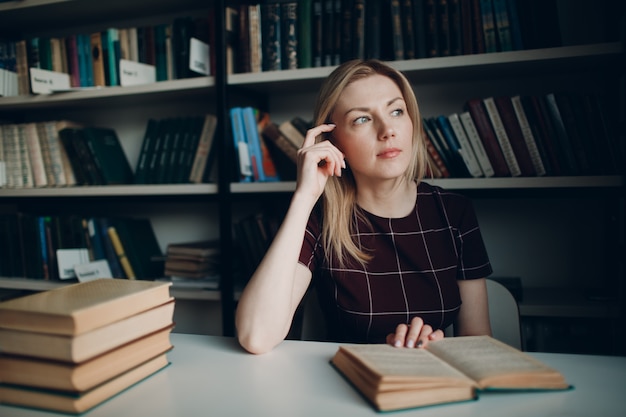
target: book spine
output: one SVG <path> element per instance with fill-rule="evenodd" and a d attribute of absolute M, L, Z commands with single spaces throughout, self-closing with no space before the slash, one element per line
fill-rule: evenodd
<path fill-rule="evenodd" d="M 38 134 L 37 128 L 35 123 L 26 123 L 24 126 L 26 145 L 33 175 L 33 187 L 46 187 L 48 183 L 46 172 L 46 167 L 43 153 Z"/>
<path fill-rule="evenodd" d="M 352 57 L 356 59 L 364 59 L 366 55 L 365 36 L 366 27 L 365 29 L 366 9 L 366 0 L 355 0 L 353 6 L 352 12 L 353 18 L 353 24 L 352 37 L 353 43 Z"/>
<path fill-rule="evenodd" d="M 189 177 L 189 181 L 193 183 L 201 183 L 204 173 L 207 168 L 208 157 L 211 149 L 217 122 L 217 117 L 211 114 L 207 114 L 204 119 L 204 121 L 197 146 L 194 150 L 195 152 L 194 158 Z"/>
<path fill-rule="evenodd" d="M 31 161 L 28 146 L 28 144 L 26 124 L 17 124 L 17 147 L 20 160 L 20 169 L 19 173 L 20 185 L 25 188 L 33 188 L 35 183 Z"/>
<path fill-rule="evenodd" d="M 112 244 L 116 254 L 122 267 L 123 268 L 127 279 L 133 280 L 136 279 L 135 273 L 127 257 L 123 246 L 115 227 L 109 226 L 107 229 L 107 233 Z"/>
<path fill-rule="evenodd" d="M 439 56 L 451 56 L 451 50 L 450 28 L 449 11 L 449 0 L 436 0 L 436 7 L 437 29 L 436 35 L 438 38 Z"/>
<path fill-rule="evenodd" d="M 483 101 L 486 111 L 501 149 L 512 177 L 521 176 L 521 171 L 519 165 L 503 123 L 498 112 L 493 97 L 483 99 Z"/>
<path fill-rule="evenodd" d="M 242 114 L 243 118 L 245 139 L 248 145 L 250 152 L 250 157 L 255 181 L 265 182 L 266 180 L 265 173 L 263 167 L 261 150 L 256 118 L 256 109 L 249 107 L 244 107 L 242 110 Z"/>
<path fill-rule="evenodd" d="M 335 18 L 334 11 L 334 0 L 322 0 L 322 66 L 331 66 L 334 62 L 334 48 L 335 44 L 334 39 L 335 32 L 334 22 Z"/>
<path fill-rule="evenodd" d="M 299 49 L 298 42 L 298 6 L 297 2 L 281 3 L 281 16 L 280 20 L 281 26 L 281 69 L 298 69 L 298 53 Z"/>
<path fill-rule="evenodd" d="M 483 173 L 485 177 L 491 177 L 495 175 L 493 167 L 490 161 L 472 118 L 469 112 L 466 111 L 459 114 L 458 117 L 465 131 Z"/>
<path fill-rule="evenodd" d="M 253 4 L 248 7 L 249 28 L 250 48 L 250 72 L 262 72 L 262 51 L 261 28 L 261 15 L 260 4 Z"/>
<path fill-rule="evenodd" d="M 497 52 L 497 40 L 495 22 L 495 17 L 494 19 L 492 0 L 480 0 L 481 19 L 482 25 L 483 36 L 485 48 L 485 53 Z"/>
<path fill-rule="evenodd" d="M 104 64 L 103 58 L 102 43 L 102 37 L 99 31 L 94 33 L 90 34 L 90 44 L 91 48 L 92 62 L 94 78 L 94 86 L 105 86 L 106 84 Z"/>
<path fill-rule="evenodd" d="M 274 142 L 279 149 L 295 164 L 297 161 L 297 148 L 278 130 L 278 126 L 273 123 L 267 126 L 266 126 L 263 132 L 264 136 L 267 137 Z"/>
<path fill-rule="evenodd" d="M 524 106 L 527 118 L 541 147 L 544 151 L 545 156 L 544 163 L 548 172 L 552 175 L 563 175 L 562 164 L 560 160 L 563 155 L 558 153 L 557 147 L 554 142 L 556 139 L 549 122 L 547 113 L 542 110 L 543 104 L 541 97 L 534 95 L 520 97 Z"/>
<path fill-rule="evenodd" d="M 460 121 L 458 114 L 450 114 L 447 118 L 449 124 L 453 132 L 459 143 L 466 164 L 469 172 L 474 177 L 482 177 L 484 175 L 469 139 Z"/>
<path fill-rule="evenodd" d="M 404 50 L 404 59 L 415 59 L 416 55 L 415 35 L 415 27 L 413 5 L 413 0 L 401 0 L 401 14 L 400 18 L 402 23 L 402 30 Z"/>
<path fill-rule="evenodd" d="M 424 9 L 426 33 L 426 51 L 427 57 L 435 57 L 440 56 L 439 35 L 439 31 L 438 24 L 439 22 L 437 8 L 437 0 L 425 0 L 425 9 Z"/>
<path fill-rule="evenodd" d="M 266 126 L 271 123 L 270 115 L 266 112 L 258 111 L 256 126 L 257 130 L 256 134 L 258 138 L 262 160 L 261 162 L 266 181 L 279 181 L 280 179 L 275 162 L 274 162 L 262 133 L 265 127 Z"/>
<path fill-rule="evenodd" d="M 251 182 L 253 174 L 248 144 L 246 143 L 245 136 L 243 119 L 241 107 L 235 107 L 230 109 L 230 116 L 233 132 L 234 147 L 239 168 L 239 180 L 242 182 Z"/>
<path fill-rule="evenodd" d="M 434 120 L 433 130 L 442 136 L 442 140 L 448 143 L 452 161 L 458 168 L 457 174 L 463 177 L 472 176 L 474 175 L 470 172 L 470 167 L 468 164 L 467 157 L 465 150 L 461 149 L 458 140 L 453 131 L 446 116 L 441 115 L 432 119 Z"/>
<path fill-rule="evenodd" d="M 261 29 L 262 51 L 262 71 L 271 71 L 280 70 L 282 66 L 281 45 L 281 15 L 279 3 L 263 3 L 261 6 Z"/>
<path fill-rule="evenodd" d="M 498 51 L 513 51 L 513 44 L 511 32 L 511 28 L 507 5 L 507 0 L 492 0 L 493 4 L 494 22 L 495 22 Z"/>
<path fill-rule="evenodd" d="M 482 99 L 471 99 L 466 102 L 465 106 L 471 117 L 479 134 L 485 150 L 493 167 L 495 176 L 512 176 L 509 169 L 486 112 Z"/>
<path fill-rule="evenodd" d="M 298 41 L 298 48 L 297 52 L 298 60 L 298 68 L 311 68 L 312 66 L 312 0 L 301 0 L 297 2 L 297 19 Z"/>
<path fill-rule="evenodd" d="M 511 102 L 517 118 L 525 143 L 530 155 L 533 166 L 537 176 L 542 176 L 546 175 L 546 170 L 538 146 L 522 104 L 520 95 L 511 97 Z"/>
<path fill-rule="evenodd" d="M 404 50 L 404 39 L 402 23 L 402 12 L 400 2 L 400 0 L 390 0 L 389 7 L 390 7 L 391 25 L 392 36 L 393 54 L 393 60 L 403 60 L 405 55 Z"/>
<path fill-rule="evenodd" d="M 571 145 L 555 96 L 552 92 L 542 97 L 545 110 L 547 113 L 555 134 L 554 135 L 558 148 L 558 153 L 562 155 L 566 166 L 566 172 L 570 175 L 578 175 L 580 171 L 579 170 L 574 152 Z"/>
<path fill-rule="evenodd" d="M 521 128 L 518 121 L 515 111 L 513 107 L 511 97 L 507 96 L 500 96 L 493 98 L 494 103 L 503 125 L 515 156 L 521 171 L 521 175 L 526 176 L 535 176 L 536 172 L 533 165 L 528 147 L 526 145 Z"/>
<path fill-rule="evenodd" d="M 436 171 L 439 173 L 439 177 L 446 178 L 450 177 L 450 172 L 447 167 L 440 153 L 423 126 L 422 133 L 430 159 L 435 167 Z"/>

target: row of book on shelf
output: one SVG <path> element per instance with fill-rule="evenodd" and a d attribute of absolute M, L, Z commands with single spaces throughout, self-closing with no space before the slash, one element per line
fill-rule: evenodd
<path fill-rule="evenodd" d="M 20 212 L 0 214 L 0 238 L 4 249 L 0 255 L 0 277 L 13 277 L 62 282 L 80 281 L 94 277 L 109 277 L 136 280 L 163 280 L 175 283 L 176 287 L 191 287 L 215 289 L 219 287 L 219 246 L 215 240 L 168 243 L 164 255 L 149 219 L 128 217 L 88 217 L 77 215 L 41 215 Z"/>
<path fill-rule="evenodd" d="M 227 70 L 232 73 L 241 73 L 315 67 L 336 65 L 352 58 L 374 58 L 386 60 L 400 60 L 506 51 L 561 46 L 558 9 L 555 1 L 516 0 L 305 0 L 301 1 L 256 2 L 227 7 L 226 12 L 227 44 Z"/>
<path fill-rule="evenodd" d="M 148 120 L 138 160 L 133 170 L 115 130 L 107 127 L 85 126 L 65 120 L 40 122 L 12 123 L 0 125 L 0 187 L 19 188 L 57 187 L 80 185 L 100 185 L 178 183 L 199 183 L 208 181 L 209 173 L 205 173 L 205 168 L 214 155 L 209 155 L 216 127 L 216 117 L 210 114 L 203 116 L 175 117 Z"/>
<path fill-rule="evenodd" d="M 436 178 L 457 177 L 494 177 L 598 175 L 619 174 L 623 168 L 621 152 L 614 130 L 598 95 L 578 93 L 550 93 L 542 95 L 516 96 L 501 96 L 471 99 L 466 101 L 463 112 L 424 118 L 423 125 L 430 164 L 430 175 Z"/>
<path fill-rule="evenodd" d="M 169 338 L 173 327 L 174 299 L 170 296 L 168 283 L 111 279 L 97 279 L 0 302 L 0 403 L 73 414 L 83 413 L 150 376 L 169 365 L 167 354 L 173 347 Z"/>
<path fill-rule="evenodd" d="M 31 81 L 31 68 L 57 72 L 69 75 L 70 87 L 121 86 L 120 61 L 122 60 L 149 65 L 154 67 L 156 81 L 162 81 L 204 76 L 212 73 L 209 60 L 209 67 L 204 69 L 190 64 L 190 57 L 195 43 L 208 46 L 210 34 L 209 27 L 213 25 L 208 14 L 204 17 L 177 17 L 171 22 L 135 27 L 108 27 L 88 33 L 69 33 L 64 36 L 35 36 L 18 40 L 8 39 L 0 39 L 0 96 L 26 95 L 33 92 Z"/>
<path fill-rule="evenodd" d="M 310 123 L 297 116 L 278 124 L 271 120 L 270 114 L 256 108 L 248 106 L 249 107 L 233 107 L 229 111 L 235 158 L 235 165 L 236 171 L 234 175 L 235 180 L 241 182 L 269 182 L 294 180 L 296 171 L 297 151 L 302 145 L 307 131 L 310 127 Z"/>
<path fill-rule="evenodd" d="M 428 149 L 429 176 L 436 178 L 603 175 L 621 174 L 623 168 L 623 157 L 614 125 L 601 96 L 595 94 L 558 92 L 538 95 L 501 96 L 469 99 L 465 103 L 462 111 L 444 115 L 423 117 L 423 138 Z M 251 107 L 235 107 L 230 110 L 238 182 L 291 180 L 295 178 L 296 151 L 301 147 L 310 123 L 297 116 L 278 124 L 271 121 L 267 113 Z"/>
<path fill-rule="evenodd" d="M 51 215 L 43 215 L 21 212 L 0 214 L 0 234 L 3 250 L 0 254 L 0 277 L 21 277 L 42 280 L 71 282 L 82 276 L 106 276 L 120 278 L 143 280 L 151 280 L 164 275 L 163 255 L 150 220 L 142 217 L 90 217 L 69 214 Z"/>

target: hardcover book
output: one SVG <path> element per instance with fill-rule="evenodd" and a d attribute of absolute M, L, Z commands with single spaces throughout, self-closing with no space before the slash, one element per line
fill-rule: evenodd
<path fill-rule="evenodd" d="M 84 413 L 108 399 L 166 367 L 169 363 L 164 353 L 110 380 L 87 391 L 78 393 L 70 393 L 59 391 L 33 388 L 14 385 L 8 385 L 0 384 L 0 403 L 43 409 L 75 414 Z"/>
<path fill-rule="evenodd" d="M 18 355 L 0 355 L 0 380 L 4 384 L 20 385 L 25 386 L 71 392 L 79 392 L 89 390 L 124 372 L 128 371 L 144 362 L 148 358 L 153 358 L 172 349 L 169 337 L 173 326 L 169 326 L 119 347 L 85 362 L 78 364 L 56 361 L 45 360 Z"/>
<path fill-rule="evenodd" d="M 159 306 L 128 316 L 109 324 L 75 335 L 68 335 L 17 330 L 6 328 L 0 328 L 0 354 L 20 355 L 37 358 L 78 364 L 89 360 L 135 340 L 141 337 L 173 325 L 174 300 L 172 299 Z M 126 305 L 131 304 L 127 300 Z M 158 282 L 163 285 L 167 283 Z"/>
<path fill-rule="evenodd" d="M 0 303 L 0 328 L 23 331 L 42 332 L 70 336 L 84 333 L 112 323 L 119 320 L 165 303 L 171 300 L 169 293 L 169 284 L 160 282 L 134 281 L 111 279 L 100 279 L 89 282 L 74 284 L 47 291 L 41 292 Z"/>
<path fill-rule="evenodd" d="M 561 373 L 527 354 L 488 336 L 467 336 L 446 338 L 429 344 L 423 349 L 395 348 L 387 344 L 369 345 L 341 345 L 330 363 L 379 411 L 388 411 L 478 399 L 479 391 L 504 390 L 508 391 L 547 390 L 565 390 L 571 388 Z"/>

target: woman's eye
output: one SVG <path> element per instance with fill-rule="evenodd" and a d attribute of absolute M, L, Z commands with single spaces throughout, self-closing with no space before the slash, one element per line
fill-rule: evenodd
<path fill-rule="evenodd" d="M 394 116 L 402 116 L 400 115 L 404 114 L 404 110 L 402 109 L 397 109 L 392 112 L 393 117 Z"/>
<path fill-rule="evenodd" d="M 354 120 L 354 124 L 362 124 L 366 122 L 367 122 L 368 118 L 366 116 L 362 116 L 360 117 L 359 117 Z"/>

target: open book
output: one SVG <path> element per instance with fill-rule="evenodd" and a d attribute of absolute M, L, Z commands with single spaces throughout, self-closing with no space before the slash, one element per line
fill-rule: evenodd
<path fill-rule="evenodd" d="M 488 336 L 469 336 L 448 338 L 431 343 L 424 349 L 395 348 L 388 345 L 341 345 L 331 362 L 379 411 L 386 411 L 476 399 L 479 390 L 562 390 L 570 388 L 563 375 L 527 354 Z"/>

